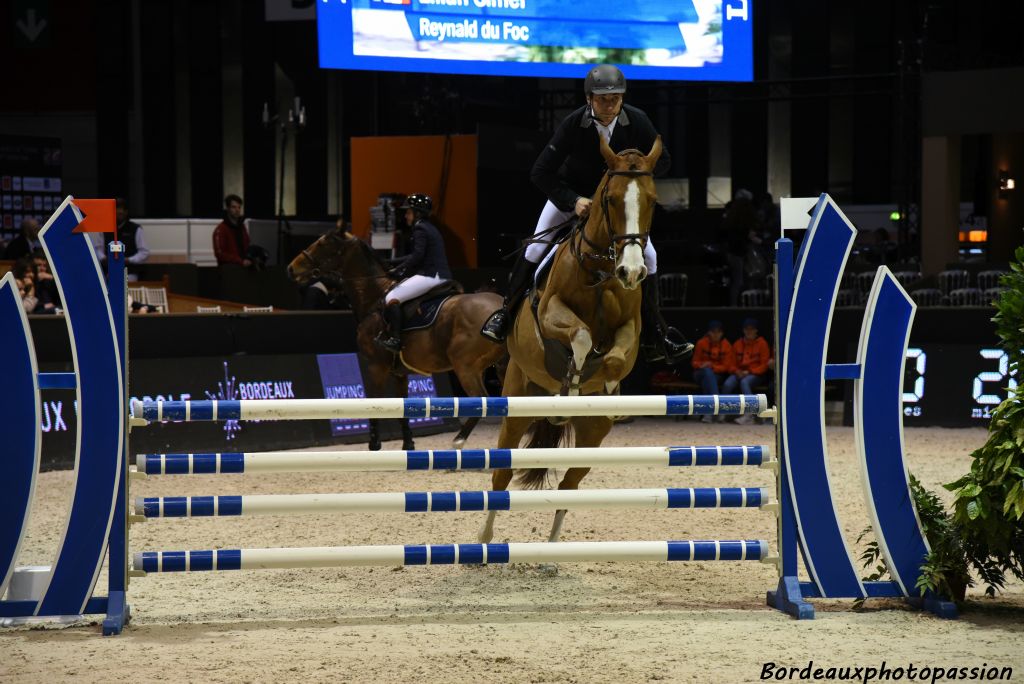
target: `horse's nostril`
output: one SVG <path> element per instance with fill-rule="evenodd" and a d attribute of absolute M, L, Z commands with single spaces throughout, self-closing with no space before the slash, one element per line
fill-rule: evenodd
<path fill-rule="evenodd" d="M 626 280 L 628 276 L 627 269 L 623 266 L 619 266 L 616 270 L 616 274 L 618 278 L 622 280 Z"/>

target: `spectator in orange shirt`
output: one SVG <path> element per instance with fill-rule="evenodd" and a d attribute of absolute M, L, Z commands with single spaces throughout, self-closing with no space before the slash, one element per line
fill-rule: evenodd
<path fill-rule="evenodd" d="M 754 393 L 754 387 L 764 382 L 767 378 L 771 360 L 771 351 L 765 339 L 758 334 L 758 323 L 756 319 L 748 318 L 743 323 L 743 337 L 736 341 L 732 346 L 735 357 L 735 366 L 731 374 L 725 381 L 722 388 L 724 394 L 734 394 L 738 386 L 742 394 L 750 395 Z M 753 420 L 753 415 L 746 414 L 736 419 L 738 424 L 750 424 Z"/>
<path fill-rule="evenodd" d="M 734 370 L 734 359 L 732 347 L 724 337 L 721 321 L 713 320 L 709 322 L 707 334 L 698 341 L 691 361 L 694 381 L 699 385 L 703 394 L 719 394 L 719 383 L 730 373 Z M 713 416 L 704 416 L 703 422 L 713 422 Z"/>

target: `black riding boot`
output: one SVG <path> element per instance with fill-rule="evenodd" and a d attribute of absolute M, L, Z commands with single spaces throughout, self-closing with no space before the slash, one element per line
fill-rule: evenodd
<path fill-rule="evenodd" d="M 376 343 L 382 347 L 394 353 L 400 353 L 402 345 L 401 339 L 402 317 L 401 303 L 387 304 L 382 310 L 381 314 L 384 322 L 384 328 L 375 339 Z"/>
<path fill-rule="evenodd" d="M 642 280 L 642 296 L 641 351 L 646 362 L 665 361 L 668 365 L 673 365 L 683 360 L 692 354 L 694 345 L 687 340 L 680 331 L 667 325 L 661 314 L 658 289 L 656 277 L 651 276 Z"/>
<path fill-rule="evenodd" d="M 523 297 L 530 288 L 537 265 L 529 261 L 521 254 L 517 259 L 513 267 L 507 291 L 502 308 L 492 314 L 482 326 L 481 335 L 495 342 L 503 342 L 507 336 L 513 319 L 511 312 L 515 310 Z"/>

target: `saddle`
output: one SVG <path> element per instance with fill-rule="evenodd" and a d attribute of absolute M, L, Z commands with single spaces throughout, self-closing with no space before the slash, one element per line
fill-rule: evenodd
<path fill-rule="evenodd" d="M 433 325 L 442 306 L 452 296 L 465 293 L 462 287 L 456 280 L 446 280 L 420 296 L 402 303 L 402 311 L 403 319 L 402 332 L 426 329 Z"/>

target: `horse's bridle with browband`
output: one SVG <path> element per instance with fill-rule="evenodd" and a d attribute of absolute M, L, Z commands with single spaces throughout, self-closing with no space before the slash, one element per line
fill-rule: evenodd
<path fill-rule="evenodd" d="M 340 287 L 345 280 L 353 281 L 362 280 L 372 280 L 380 278 L 388 278 L 387 269 L 371 251 L 367 256 L 381 265 L 385 272 L 380 275 L 348 277 L 344 277 L 339 266 L 327 271 L 309 251 L 309 248 L 305 248 L 300 253 L 312 267 L 310 273 L 311 279 L 317 279 L 328 284 Z M 339 244 L 339 249 L 343 249 L 349 238 L 342 238 L 339 231 L 331 231 L 320 238 L 329 238 Z M 366 245 L 360 240 L 361 244 Z"/>
<path fill-rule="evenodd" d="M 614 234 L 609 215 L 608 181 L 602 187 L 601 200 L 601 206 L 603 214 L 603 222 L 608 234 L 609 243 L 607 247 L 597 244 L 586 236 L 586 221 L 579 224 L 578 232 L 579 238 L 572 243 L 574 256 L 582 266 L 585 259 L 603 262 L 616 262 L 620 250 L 616 248 L 621 242 L 621 248 L 631 245 L 636 245 L 643 249 L 649 237 L 647 233 L 626 233 L 619 235 Z M 653 172 L 644 170 L 608 170 L 605 175 L 609 179 L 616 176 L 622 176 L 631 178 L 644 177 L 653 177 Z M 607 279 L 611 275 L 598 271 L 600 281 Z M 581 249 L 582 242 L 586 244 L 594 252 L 586 252 Z"/>
<path fill-rule="evenodd" d="M 309 248 L 304 248 L 300 253 L 311 265 L 310 275 L 311 279 L 316 279 L 321 280 L 328 279 L 340 283 L 343 279 L 338 269 L 327 271 L 323 270 L 321 265 L 313 255 L 309 252 Z M 314 243 L 319 242 L 319 239 L 328 238 L 343 243 L 344 239 L 340 237 L 336 231 L 332 231 L 325 234 Z"/>

